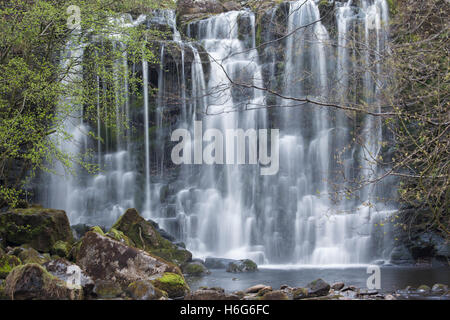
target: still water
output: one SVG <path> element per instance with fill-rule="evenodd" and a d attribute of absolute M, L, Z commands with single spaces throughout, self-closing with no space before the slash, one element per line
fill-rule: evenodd
<path fill-rule="evenodd" d="M 258 272 L 248 273 L 229 273 L 224 270 L 212 269 L 211 274 L 200 278 L 187 278 L 189 284 L 192 290 L 197 289 L 202 286 L 211 287 L 219 287 L 223 288 L 228 292 L 237 291 L 245 289 L 256 284 L 265 284 L 277 289 L 282 285 L 286 284 L 292 287 L 303 287 L 311 281 L 320 278 L 331 284 L 335 282 L 341 281 L 348 285 L 353 285 L 359 288 L 367 288 L 367 279 L 373 273 L 367 273 L 367 265 L 328 266 L 324 267 L 316 266 L 288 266 L 270 265 L 260 267 Z M 381 286 L 380 292 L 386 293 L 406 288 L 408 286 L 417 287 L 423 284 L 427 285 L 431 287 L 434 283 L 450 284 L 450 267 L 441 267 L 437 268 L 423 267 L 380 266 Z"/>

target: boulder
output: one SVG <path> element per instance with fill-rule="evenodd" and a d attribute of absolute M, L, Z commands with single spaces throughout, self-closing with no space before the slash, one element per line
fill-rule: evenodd
<path fill-rule="evenodd" d="M 257 293 L 262 289 L 266 287 L 266 285 L 262 284 L 257 284 L 259 285 L 255 285 L 244 290 L 245 295 L 246 294 L 253 293 Z"/>
<path fill-rule="evenodd" d="M 210 274 L 210 271 L 200 262 L 196 262 L 198 261 L 194 262 L 190 262 L 185 265 L 182 266 L 183 275 L 184 274 L 191 276 L 200 276 L 208 274 Z"/>
<path fill-rule="evenodd" d="M 416 293 L 425 294 L 426 294 L 430 293 L 431 289 L 429 286 L 425 285 L 422 285 L 417 288 Z"/>
<path fill-rule="evenodd" d="M 190 290 L 184 279 L 181 275 L 170 272 L 165 272 L 161 277 L 157 279 L 152 282 L 155 287 L 163 291 L 167 292 L 169 298 L 178 298 L 183 297 L 188 294 Z"/>
<path fill-rule="evenodd" d="M 256 263 L 249 259 L 243 259 L 245 260 L 240 260 L 236 262 L 232 262 L 228 264 L 226 271 L 227 272 L 235 273 L 240 272 L 254 272 L 258 270 Z"/>
<path fill-rule="evenodd" d="M 152 224 L 140 216 L 136 209 L 128 209 L 118 220 L 113 226 L 111 230 L 114 229 L 121 232 L 131 240 L 135 247 L 143 250 L 160 257 L 166 260 L 174 263 L 180 266 L 188 262 L 192 259 L 192 255 L 189 251 L 177 246 L 161 236 Z"/>
<path fill-rule="evenodd" d="M 159 289 L 154 287 L 154 286 L 151 282 L 143 280 L 138 280 L 138 281 L 131 283 L 126 290 L 130 297 L 136 300 L 155 300 L 167 297 L 167 293 Z"/>
<path fill-rule="evenodd" d="M 117 282 L 123 286 L 128 287 L 129 284 L 138 280 L 146 280 L 150 281 L 160 277 L 166 272 L 171 272 L 181 274 L 179 268 L 171 263 L 142 250 L 132 247 L 127 246 L 121 242 L 99 234 L 94 232 L 88 232 L 81 240 L 76 256 L 76 264 L 80 266 L 84 271 L 92 277 L 94 281 L 101 280 L 111 280 Z"/>
<path fill-rule="evenodd" d="M 41 252 L 50 252 L 54 244 L 59 240 L 71 243 L 73 242 L 73 237 L 69 222 L 65 212 L 61 210 L 47 209 L 35 207 L 24 209 L 14 209 L 4 212 L 0 212 L 0 236 L 8 243 L 15 245 L 19 245 L 28 244 L 35 249 Z"/>
<path fill-rule="evenodd" d="M 239 295 L 235 294 L 226 294 L 223 290 L 219 290 L 216 288 L 203 288 L 198 290 L 197 290 L 188 294 L 185 298 L 185 300 L 238 300 L 240 299 Z"/>
<path fill-rule="evenodd" d="M 0 279 L 5 279 L 8 275 L 15 267 L 20 265 L 21 264 L 21 260 L 17 257 L 13 255 L 3 254 L 5 255 L 0 256 Z"/>
<path fill-rule="evenodd" d="M 14 300 L 32 300 L 36 299 L 43 300 L 81 300 L 83 297 L 83 291 L 79 288 L 67 286 L 65 282 L 50 274 L 45 268 L 38 264 L 27 264 L 14 268 L 6 279 L 5 286 L 5 293 L 8 298 Z"/>
<path fill-rule="evenodd" d="M 324 296 L 328 294 L 330 289 L 330 285 L 320 278 L 313 281 L 306 286 L 308 290 L 308 295 L 311 297 L 315 297 Z"/>
<path fill-rule="evenodd" d="M 93 291 L 94 287 L 94 282 L 91 277 L 84 272 L 80 267 L 62 258 L 61 258 L 44 263 L 43 266 L 48 272 L 59 279 L 63 281 L 69 286 L 79 286 L 83 289 L 84 297 L 90 296 Z"/>
<path fill-rule="evenodd" d="M 284 292 L 280 290 L 276 290 L 274 291 L 270 291 L 264 294 L 261 298 L 261 300 L 289 300 L 289 299 L 288 295 Z"/>

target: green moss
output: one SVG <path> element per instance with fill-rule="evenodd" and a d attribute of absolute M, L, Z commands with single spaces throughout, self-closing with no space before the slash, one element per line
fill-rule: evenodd
<path fill-rule="evenodd" d="M 245 266 L 246 270 L 250 271 L 254 271 L 257 270 L 257 264 L 251 260 L 247 259 L 243 261 L 243 265 Z"/>
<path fill-rule="evenodd" d="M 188 286 L 185 281 L 184 277 L 175 273 L 165 272 L 162 277 L 153 281 L 153 285 L 157 288 L 166 292 L 170 298 L 180 297 L 185 295 L 190 290 Z"/>
<path fill-rule="evenodd" d="M 191 259 L 192 255 L 189 251 L 179 248 L 168 240 L 163 238 L 150 222 L 147 221 L 139 215 L 136 209 L 127 209 L 124 215 L 121 216 L 113 226 L 111 230 L 114 229 L 121 232 L 121 233 L 129 238 L 130 242 L 134 247 L 147 251 L 147 252 L 162 258 L 179 266 L 185 263 Z"/>
<path fill-rule="evenodd" d="M 202 274 L 204 270 L 205 269 L 201 266 L 196 264 L 189 264 L 186 268 L 185 272 L 188 274 L 197 275 Z"/>
<path fill-rule="evenodd" d="M 60 257 L 68 257 L 71 249 L 72 247 L 68 242 L 64 242 L 64 241 L 59 240 L 53 245 L 51 253 Z"/>
<path fill-rule="evenodd" d="M 128 246 L 134 246 L 134 244 L 132 240 L 123 233 L 123 232 L 113 228 L 112 227 L 106 235 L 111 238 L 121 242 L 127 245 Z"/>
<path fill-rule="evenodd" d="M 0 259 L 0 279 L 2 279 L 6 278 L 9 273 L 17 266 L 21 265 L 21 260 L 15 256 L 11 255 L 3 255 Z"/>
<path fill-rule="evenodd" d="M 97 233 L 103 236 L 105 236 L 105 234 L 101 228 L 102 227 L 96 226 L 93 227 L 89 230 L 96 233 Z"/>
<path fill-rule="evenodd" d="M 50 256 L 41 254 L 33 248 L 25 246 L 21 246 L 23 247 L 18 248 L 16 252 L 17 256 L 19 257 L 23 264 L 31 263 L 42 264 L 49 261 L 50 260 Z"/>

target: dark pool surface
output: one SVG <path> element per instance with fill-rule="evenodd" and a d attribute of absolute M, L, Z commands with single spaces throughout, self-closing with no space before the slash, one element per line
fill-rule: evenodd
<path fill-rule="evenodd" d="M 186 278 L 192 290 L 197 289 L 202 286 L 211 287 L 219 287 L 224 288 L 227 292 L 242 290 L 247 288 L 256 284 L 264 284 L 272 286 L 274 289 L 286 284 L 292 287 L 303 287 L 309 282 L 318 278 L 321 278 L 331 284 L 335 282 L 342 281 L 347 285 L 353 285 L 359 288 L 367 288 L 367 279 L 372 275 L 367 272 L 367 266 L 332 267 L 295 267 L 289 268 L 273 266 L 267 267 L 261 266 L 258 272 L 250 273 L 229 273 L 224 270 L 210 270 L 212 274 L 199 278 Z M 417 287 L 423 284 L 431 286 L 436 283 L 440 283 L 450 285 L 450 267 L 438 267 L 440 268 L 420 267 L 380 266 L 381 284 L 380 292 L 392 292 L 399 289 L 403 289 L 408 286 Z"/>

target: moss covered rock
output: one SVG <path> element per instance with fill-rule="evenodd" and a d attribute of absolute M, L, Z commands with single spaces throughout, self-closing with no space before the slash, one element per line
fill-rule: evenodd
<path fill-rule="evenodd" d="M 138 280 L 130 284 L 127 289 L 127 293 L 131 296 L 130 297 L 136 300 L 155 300 L 163 298 L 167 298 L 168 296 L 166 292 L 154 287 L 154 285 L 149 281 L 142 280 Z"/>
<path fill-rule="evenodd" d="M 177 274 L 169 272 L 165 272 L 163 276 L 153 281 L 153 285 L 157 288 L 166 292 L 167 292 L 169 298 L 175 298 L 182 297 L 189 293 L 190 290 L 184 279 L 182 275 Z"/>
<path fill-rule="evenodd" d="M 83 293 L 81 289 L 77 288 L 69 288 L 65 282 L 52 275 L 41 266 L 37 264 L 25 264 L 17 267 L 13 269 L 6 279 L 5 284 L 5 294 L 9 299 L 18 300 L 32 300 L 36 299 L 43 300 L 79 300 L 83 298 Z"/>
<path fill-rule="evenodd" d="M 3 256 L 0 256 L 0 279 L 5 279 L 10 272 L 17 266 L 21 265 L 21 260 L 17 257 L 13 255 L 4 254 Z"/>
<path fill-rule="evenodd" d="M 103 236 L 105 235 L 104 231 L 103 230 L 100 226 L 93 226 L 95 227 L 91 227 L 90 230 L 91 231 L 99 234 Z"/>
<path fill-rule="evenodd" d="M 180 269 L 175 265 L 149 253 L 133 247 L 130 247 L 121 242 L 99 234 L 94 232 L 88 232 L 82 239 L 76 257 L 76 264 L 92 277 L 94 281 L 101 280 L 110 280 L 118 283 L 123 287 L 127 287 L 129 284 L 138 280 L 152 280 L 160 277 L 166 272 L 176 273 L 182 275 Z"/>
<path fill-rule="evenodd" d="M 183 266 L 182 269 L 183 273 L 190 276 L 200 276 L 208 274 L 210 274 L 210 272 L 202 263 L 198 262 L 192 262 Z"/>
<path fill-rule="evenodd" d="M 134 246 L 134 245 L 133 241 L 122 232 L 114 228 L 111 228 L 107 234 L 105 235 L 109 237 L 110 237 L 127 245 L 128 246 Z"/>
<path fill-rule="evenodd" d="M 47 209 L 36 207 L 22 209 L 15 209 L 0 213 L 0 238 L 3 238 L 7 243 L 15 245 L 29 244 L 32 247 L 41 252 L 50 252 L 54 244 L 59 240 L 71 243 L 73 239 L 72 233 L 69 222 L 65 212 L 61 210 Z"/>
<path fill-rule="evenodd" d="M 51 253 L 58 256 L 59 257 L 63 258 L 68 257 L 72 246 L 70 243 L 63 241 L 59 240 L 54 244 L 52 248 Z"/>
<path fill-rule="evenodd" d="M 297 288 L 293 290 L 293 299 L 296 300 L 304 299 L 308 297 L 308 289 L 306 288 Z"/>
<path fill-rule="evenodd" d="M 319 278 L 309 283 L 306 287 L 308 290 L 308 295 L 311 297 L 317 297 L 324 296 L 328 295 L 328 294 L 330 290 L 330 285 L 322 279 Z"/>
<path fill-rule="evenodd" d="M 229 272 L 233 273 L 242 272 L 254 272 L 258 270 L 256 263 L 249 259 L 243 259 L 245 260 L 241 260 L 234 262 L 229 263 L 229 264 L 226 271 Z"/>
<path fill-rule="evenodd" d="M 118 220 L 113 226 L 111 230 L 114 229 L 122 233 L 133 243 L 135 247 L 141 249 L 158 256 L 179 266 L 189 262 L 192 258 L 192 254 L 187 250 L 177 246 L 168 240 L 163 238 L 150 222 L 147 221 L 139 215 L 136 209 L 128 209 Z"/>

